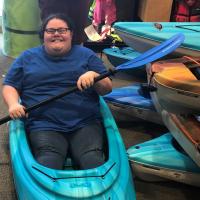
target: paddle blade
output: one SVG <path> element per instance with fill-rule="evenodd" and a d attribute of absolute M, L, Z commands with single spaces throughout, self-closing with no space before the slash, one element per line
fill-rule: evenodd
<path fill-rule="evenodd" d="M 184 40 L 184 34 L 180 33 L 178 33 L 167 40 L 149 50 L 145 52 L 139 56 L 135 58 L 134 59 L 120 65 L 115 68 L 117 70 L 123 70 L 130 69 L 134 67 L 141 66 L 156 60 L 172 52 L 181 45 Z"/>

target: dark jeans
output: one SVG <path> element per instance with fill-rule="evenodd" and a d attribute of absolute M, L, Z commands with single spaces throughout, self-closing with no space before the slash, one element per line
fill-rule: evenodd
<path fill-rule="evenodd" d="M 104 159 L 104 153 L 103 149 L 104 143 L 104 128 L 100 122 L 94 123 L 79 129 L 73 132 L 67 133 L 57 132 L 53 131 L 49 131 L 31 132 L 29 135 L 29 139 L 33 154 L 36 160 L 41 164 L 47 167 L 55 169 L 63 169 L 64 164 L 67 156 L 70 152 L 70 156 L 75 164 L 77 166 L 81 169 L 88 169 L 97 167 L 101 165 L 105 162 Z"/>

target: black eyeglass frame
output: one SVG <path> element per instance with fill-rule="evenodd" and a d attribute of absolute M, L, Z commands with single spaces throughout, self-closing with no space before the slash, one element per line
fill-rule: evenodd
<path fill-rule="evenodd" d="M 69 28 L 67 27 L 65 28 L 56 28 L 58 29 L 54 28 L 46 28 L 45 31 L 46 33 L 51 34 L 55 34 L 57 32 L 60 34 L 65 34 L 72 29 Z"/>

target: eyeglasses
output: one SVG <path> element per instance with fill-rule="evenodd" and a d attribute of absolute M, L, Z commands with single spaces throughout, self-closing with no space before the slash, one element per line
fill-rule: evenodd
<path fill-rule="evenodd" d="M 59 29 L 52 28 L 48 28 L 44 30 L 47 32 L 45 33 L 51 34 L 55 34 L 57 32 L 60 34 L 65 34 L 71 29 L 69 28 L 57 28 Z"/>

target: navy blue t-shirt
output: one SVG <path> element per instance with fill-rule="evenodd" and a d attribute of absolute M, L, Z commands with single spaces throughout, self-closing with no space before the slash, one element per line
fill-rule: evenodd
<path fill-rule="evenodd" d="M 9 85 L 14 87 L 19 92 L 22 104 L 26 107 L 29 107 L 46 99 L 54 96 L 64 91 L 72 86 L 75 86 L 79 76 L 88 71 L 94 71 L 100 74 L 106 72 L 105 66 L 104 66 L 102 61 L 98 58 L 94 52 L 89 49 L 75 44 L 70 51 L 65 56 L 57 58 L 49 56 L 45 51 L 43 46 L 35 47 L 24 52 L 15 60 L 7 74 L 3 85 Z M 77 91 L 30 112 L 28 118 L 25 119 L 26 128 L 30 131 L 52 130 L 66 132 L 71 131 L 84 126 L 96 119 L 100 119 L 99 96 L 93 88 L 90 88 L 82 92 Z"/>

